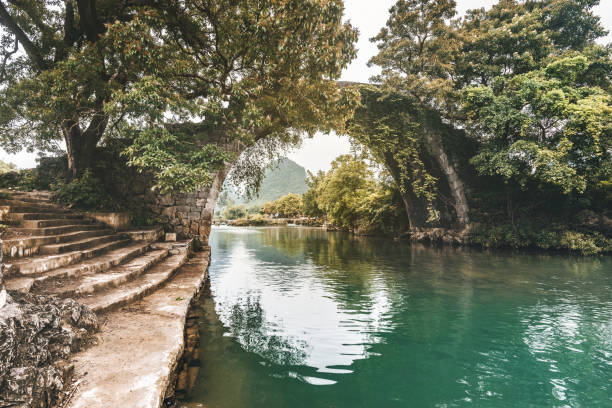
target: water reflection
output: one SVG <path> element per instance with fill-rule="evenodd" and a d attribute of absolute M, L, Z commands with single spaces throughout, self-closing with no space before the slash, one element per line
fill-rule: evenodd
<path fill-rule="evenodd" d="M 348 368 L 355 360 L 368 357 L 368 346 L 380 341 L 379 333 L 391 330 L 391 319 L 386 318 L 391 309 L 390 295 L 393 291 L 386 280 L 373 279 L 370 266 L 358 259 L 346 260 L 340 239 L 330 239 L 325 247 L 328 252 L 321 258 L 312 256 L 322 252 L 321 237 L 325 237 L 320 230 L 310 230 L 308 235 L 301 229 L 284 230 L 276 228 L 260 230 L 258 234 L 240 235 L 217 233 L 218 249 L 228 251 L 222 255 L 227 264 L 215 266 L 216 274 L 210 278 L 220 319 L 229 329 L 229 333 L 237 339 L 245 350 L 254 352 L 276 364 L 295 365 L 299 364 L 316 368 L 318 373 L 352 373 Z M 306 376 L 308 382 L 331 384 L 336 381 L 322 376 L 318 377 Z M 322 258 L 332 262 L 322 263 Z M 350 287 L 350 291 L 339 289 Z"/>
<path fill-rule="evenodd" d="M 434 248 L 396 243 L 388 240 L 362 239 L 315 229 L 288 228 L 215 231 L 212 237 L 213 257 L 210 273 L 213 299 L 209 301 L 209 317 L 203 321 L 203 374 L 192 400 L 219 407 L 292 407 L 519 406 L 612 406 L 612 261 L 608 258 L 590 259 L 545 255 L 519 255 L 448 248 Z"/>

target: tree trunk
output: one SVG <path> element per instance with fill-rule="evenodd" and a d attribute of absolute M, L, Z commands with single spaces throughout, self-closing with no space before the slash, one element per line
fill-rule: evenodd
<path fill-rule="evenodd" d="M 441 120 L 430 113 L 424 122 L 424 133 L 427 146 L 437 162 L 447 181 L 453 198 L 455 210 L 459 224 L 463 227 L 467 226 L 469 222 L 469 208 L 464 185 L 452 162 L 444 150 L 442 140 L 440 133 L 440 127 L 444 126 Z"/>
<path fill-rule="evenodd" d="M 86 131 L 82 131 L 78 123 L 69 119 L 63 123 L 63 132 L 66 145 L 68 161 L 68 166 L 71 176 L 75 178 L 81 175 L 86 169 L 91 167 L 95 159 L 95 149 L 103 134 L 106 128 L 108 118 L 98 115 L 92 119 L 91 123 Z"/>

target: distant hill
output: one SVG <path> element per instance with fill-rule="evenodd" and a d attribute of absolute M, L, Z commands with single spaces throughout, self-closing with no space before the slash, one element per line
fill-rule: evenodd
<path fill-rule="evenodd" d="M 255 206 L 262 206 L 267 202 L 276 200 L 281 197 L 290 193 L 298 194 L 302 194 L 308 190 L 306 182 L 306 170 L 301 166 L 287 158 L 281 158 L 276 163 L 266 170 L 258 196 L 250 200 L 248 200 L 237 192 L 232 183 L 226 180 L 223 187 L 223 191 L 227 192 L 228 198 L 236 203 L 245 205 L 247 208 Z"/>
<path fill-rule="evenodd" d="M 0 174 L 2 174 L 8 172 L 17 170 L 17 168 L 14 164 L 10 163 L 6 163 L 0 160 Z"/>

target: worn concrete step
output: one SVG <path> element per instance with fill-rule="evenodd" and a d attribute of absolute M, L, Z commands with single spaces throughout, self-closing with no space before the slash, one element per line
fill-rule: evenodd
<path fill-rule="evenodd" d="M 95 257 L 103 254 L 109 251 L 126 246 L 131 242 L 128 238 L 123 240 L 117 240 L 105 243 L 95 247 L 66 253 L 58 255 L 42 255 L 24 259 L 12 260 L 10 258 L 5 260 L 5 265 L 7 276 L 24 275 L 29 275 L 43 273 L 54 269 L 72 265 L 83 260 Z"/>
<path fill-rule="evenodd" d="M 85 250 L 106 243 L 126 239 L 125 235 L 117 234 L 113 234 L 111 235 L 106 235 L 87 238 L 72 242 L 67 242 L 43 246 L 39 248 L 39 253 L 43 255 L 49 255 L 60 254 L 80 250 Z"/>
<path fill-rule="evenodd" d="M 30 236 L 4 239 L 2 243 L 2 253 L 7 256 L 16 257 L 30 256 L 39 252 L 40 247 L 48 245 L 65 243 L 101 236 L 114 234 L 112 229 L 94 229 L 92 230 L 79 231 L 56 235 L 40 236 Z"/>
<path fill-rule="evenodd" d="M 19 227 L 11 228 L 11 231 L 30 235 L 31 236 L 49 236 L 66 234 L 72 232 L 83 231 L 98 230 L 107 229 L 109 226 L 102 224 L 85 224 L 81 225 L 69 225 L 53 227 L 33 228 L 21 228 Z"/>
<path fill-rule="evenodd" d="M 45 202 L 35 201 L 28 201 L 9 199 L 0 199 L 0 207 L 7 207 L 28 208 L 36 210 L 42 210 L 46 209 L 51 210 L 66 210 L 64 207 L 58 204 Z"/>
<path fill-rule="evenodd" d="M 61 219 L 39 220 L 25 220 L 21 221 L 20 225 L 24 228 L 41 228 L 62 226 L 73 225 L 85 225 L 94 223 L 94 221 L 89 219 Z"/>
<path fill-rule="evenodd" d="M 66 213 L 36 212 L 24 212 L 26 213 L 18 212 L 10 212 L 7 216 L 9 220 L 17 221 L 32 220 L 42 220 L 65 219 L 82 219 L 85 217 L 83 215 L 76 213 Z"/>
<path fill-rule="evenodd" d="M 150 244 L 145 242 L 140 242 L 109 251 L 96 257 L 84 260 L 78 264 L 59 268 L 33 275 L 25 276 L 16 276 L 7 278 L 5 282 L 8 289 L 28 292 L 32 289 L 34 292 L 38 292 L 46 282 L 57 279 L 75 279 L 83 275 L 88 274 L 101 273 L 143 254 L 150 250 Z"/>
<path fill-rule="evenodd" d="M 0 220 L 5 221 L 10 219 L 10 215 L 14 213 L 42 213 L 65 214 L 70 211 L 62 208 L 49 207 L 45 207 L 21 205 L 13 206 L 15 205 L 4 205 L 0 204 Z"/>
<path fill-rule="evenodd" d="M 0 198 L 0 202 L 4 204 L 5 202 L 26 204 L 45 205 L 58 205 L 49 199 L 40 199 L 22 196 L 11 196 L 7 197 L 1 196 Z"/>
<path fill-rule="evenodd" d="M 56 207 L 60 208 L 63 207 L 59 204 L 51 201 L 26 198 L 6 197 L 0 196 L 0 205 L 8 205 L 17 206 L 19 205 L 24 206 L 47 207 Z"/>
<path fill-rule="evenodd" d="M 145 297 L 133 307 L 127 307 L 110 313 L 103 318 L 97 344 L 76 354 L 70 361 L 74 366 L 75 390 L 67 408 L 119 407 L 142 408 L 162 407 L 164 394 L 172 378 L 173 373 L 183 354 L 185 325 L 189 307 L 205 281 L 209 258 L 209 252 L 198 252 L 192 257 L 164 287 Z"/>
<path fill-rule="evenodd" d="M 168 257 L 154 266 L 146 273 L 140 276 L 132 281 L 121 286 L 120 290 L 108 289 L 102 292 L 88 296 L 80 297 L 79 302 L 87 305 L 95 312 L 100 314 L 114 310 L 127 305 L 141 299 L 150 294 L 165 284 L 187 260 L 188 256 L 188 250 L 186 246 L 176 250 L 172 250 L 173 254 Z"/>
<path fill-rule="evenodd" d="M 146 253 L 124 264 L 119 265 L 101 273 L 93 273 L 85 274 L 75 278 L 48 280 L 44 285 L 37 285 L 37 292 L 50 295 L 55 295 L 63 298 L 72 297 L 78 297 L 99 292 L 105 289 L 113 288 L 137 278 L 164 259 L 169 255 L 169 249 L 158 249 Z"/>
<path fill-rule="evenodd" d="M 50 193 L 41 195 L 42 194 L 35 195 L 35 194 L 19 192 L 12 192 L 0 191 L 0 195 L 2 195 L 4 200 L 17 200 L 27 202 L 33 202 L 37 203 L 39 202 L 46 203 L 50 203 L 52 196 Z"/>

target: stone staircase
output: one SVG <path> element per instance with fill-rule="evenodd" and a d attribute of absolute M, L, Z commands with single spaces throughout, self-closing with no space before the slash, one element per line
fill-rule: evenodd
<path fill-rule="evenodd" d="M 154 242 L 155 235 L 135 231 L 118 233 L 86 216 L 54 204 L 48 192 L 23 193 L 0 190 L 0 223 L 9 226 L 3 231 L 2 246 L 4 269 L 4 284 L 8 290 L 73 299 L 90 307 L 102 321 L 99 345 L 75 355 L 74 368 L 77 387 L 71 395 L 70 406 L 105 407 L 124 406 L 160 407 L 172 373 L 181 353 L 184 323 L 191 299 L 196 295 L 205 278 L 210 252 L 201 252 L 190 260 L 191 251 L 190 242 Z M 112 326 L 116 321 L 141 321 L 142 326 L 138 343 L 129 342 L 123 346 L 123 353 L 112 352 L 114 344 L 134 336 L 132 326 Z M 165 334 L 167 341 L 161 343 L 157 340 L 147 346 L 147 329 L 155 331 L 164 319 L 170 334 Z M 157 359 L 148 363 L 159 366 L 154 375 L 141 372 L 149 369 L 142 366 L 141 350 L 146 350 Z M 111 386 L 107 383 L 115 378 L 117 369 L 126 376 L 122 383 Z M 113 392 L 103 399 L 96 399 L 96 393 L 104 393 L 107 388 Z M 141 303 L 159 312 L 142 312 Z M 149 377 L 144 388 L 140 377 L 145 374 Z M 166 358 L 159 358 L 161 352 Z"/>

